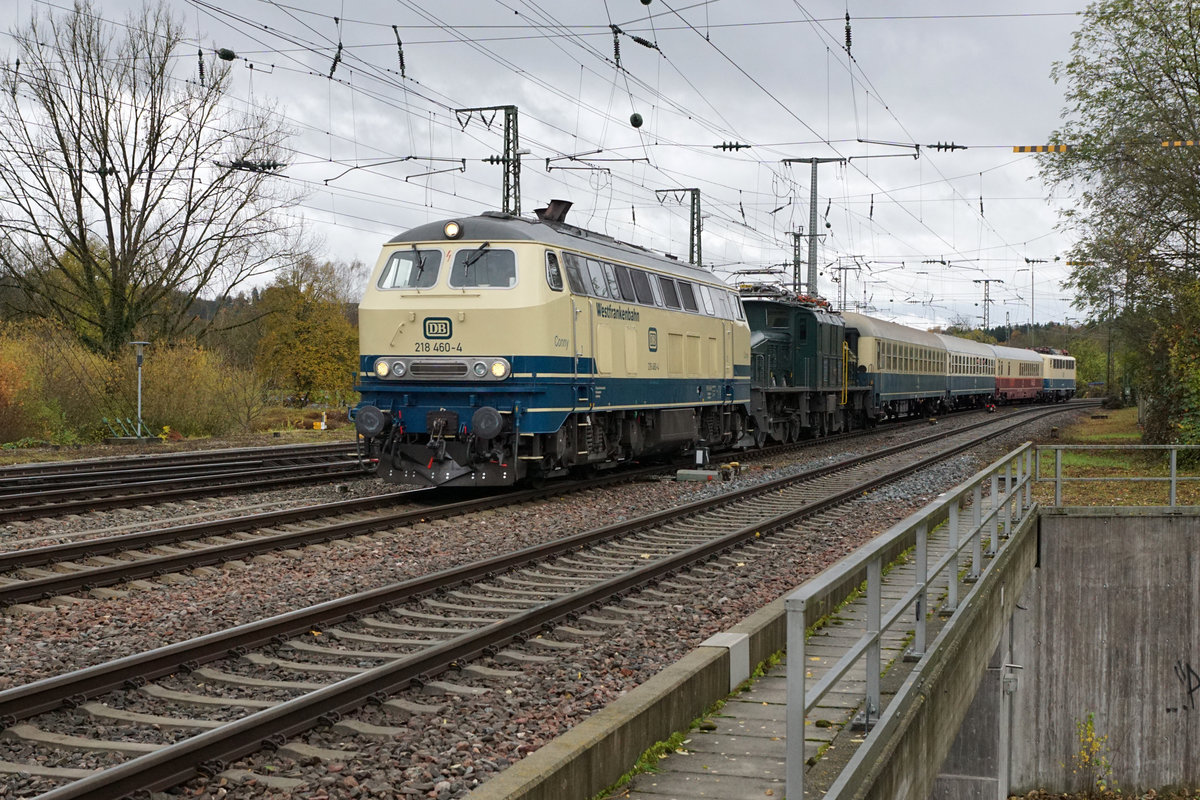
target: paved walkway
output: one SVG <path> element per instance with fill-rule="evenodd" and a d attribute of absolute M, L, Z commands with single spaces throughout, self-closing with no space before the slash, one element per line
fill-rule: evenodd
<path fill-rule="evenodd" d="M 658 772 L 640 775 L 609 799 L 654 800 L 695 800 L 702 797 L 723 800 L 762 800 L 766 798 L 784 798 L 786 786 L 786 680 L 788 665 L 786 658 L 743 692 L 731 696 L 719 712 L 707 718 L 701 728 L 692 731 L 683 747 L 660 762 Z M 861 659 L 809 717 L 806 727 L 805 756 L 811 758 L 841 735 L 851 745 L 862 741 L 862 732 L 851 730 L 851 723 L 865 696 L 865 667 Z M 824 627 L 809 637 L 805 644 L 809 686 L 813 685 L 865 630 L 865 595 L 841 608 Z M 883 603 L 885 608 L 897 601 L 913 584 L 915 570 L 910 560 L 891 569 L 884 578 Z M 912 630 L 902 625 L 884 632 L 882 659 L 886 665 L 902 655 Z M 929 537 L 930 563 L 945 553 L 946 536 L 943 528 Z M 895 667 L 888 676 L 881 701 L 885 708 L 890 699 L 886 684 L 899 683 Z M 812 798 L 821 794 L 805 792 Z"/>

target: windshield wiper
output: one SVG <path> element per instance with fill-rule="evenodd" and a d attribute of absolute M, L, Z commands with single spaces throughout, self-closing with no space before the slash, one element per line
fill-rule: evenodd
<path fill-rule="evenodd" d="M 417 263 L 418 272 L 417 274 L 419 279 L 423 274 L 425 265 L 423 256 L 415 243 L 412 245 L 412 249 L 415 255 Z"/>
<path fill-rule="evenodd" d="M 468 269 L 471 266 L 483 256 L 485 249 L 489 247 L 490 243 L 485 241 L 480 247 L 473 251 L 464 262 L 463 267 L 463 277 L 466 277 Z"/>

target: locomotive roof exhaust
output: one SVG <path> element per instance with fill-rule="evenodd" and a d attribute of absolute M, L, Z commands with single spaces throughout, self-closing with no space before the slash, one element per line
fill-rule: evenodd
<path fill-rule="evenodd" d="M 535 209 L 535 214 L 539 220 L 550 222 L 564 222 L 567 214 L 573 203 L 569 201 L 557 199 L 552 199 L 549 203 L 547 207 Z"/>

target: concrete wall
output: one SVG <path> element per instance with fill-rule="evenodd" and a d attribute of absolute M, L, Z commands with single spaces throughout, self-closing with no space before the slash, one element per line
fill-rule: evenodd
<path fill-rule="evenodd" d="M 1021 664 L 1012 731 L 1011 791 L 1018 795 L 1038 787 L 1056 792 L 1088 789 L 1089 777 L 1072 773 L 1072 757 L 1083 748 L 1075 724 L 1093 713 L 1096 733 L 1108 737 L 1104 751 L 1112 765 L 1111 779 L 1125 792 L 1175 785 L 1200 786 L 1200 518 L 1192 508 L 1179 513 L 1132 509 L 1056 509 L 1044 511 L 1041 521 L 1041 564 L 1026 588 L 1014 617 L 1014 658 Z"/>

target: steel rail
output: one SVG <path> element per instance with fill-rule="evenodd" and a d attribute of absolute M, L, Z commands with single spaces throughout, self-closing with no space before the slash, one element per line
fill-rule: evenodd
<path fill-rule="evenodd" d="M 281 445 L 247 448 L 224 448 L 148 454 L 141 454 L 68 461 L 47 461 L 0 466 L 0 481 L 17 477 L 62 474 L 85 474 L 91 471 L 119 468 L 127 465 L 148 466 L 172 466 L 206 462 L 214 458 L 233 459 L 259 458 L 277 461 L 341 453 L 348 455 L 356 451 L 355 442 L 347 441 L 315 444 Z"/>
<path fill-rule="evenodd" d="M 622 594 L 716 556 L 761 535 L 859 496 L 862 492 L 909 475 L 914 471 L 952 456 L 1029 421 L 1024 419 L 1009 423 L 1001 431 L 969 440 L 799 508 L 753 523 L 702 544 L 528 610 L 419 653 L 396 660 L 103 771 L 40 795 L 43 800 L 69 800 L 75 798 L 115 800 L 140 791 L 156 791 L 180 784 L 199 773 L 216 774 L 234 760 L 317 726 L 330 723 L 370 701 L 377 701 L 415 682 L 423 682 L 463 661 L 497 649 Z M 315 624 L 314 609 L 328 609 L 332 615 L 320 622 L 327 625 L 396 601 L 396 589 L 404 586 L 411 597 L 462 582 L 471 574 L 484 575 L 581 546 L 586 539 L 610 538 L 618 533 L 649 527 L 648 518 L 641 518 L 465 567 L 348 598 L 357 608 L 350 612 L 337 600 L 232 630 L 255 628 L 255 636 L 264 637 L 268 624 L 288 617 L 287 626 L 274 635 L 284 635 Z M 651 516 L 655 518 L 691 516 L 693 507 L 710 504 L 711 499 Z M 18 690 L 0 693 L 0 714 L 4 713 L 6 696 Z M 181 648 L 187 642 L 157 650 L 151 654 Z M 1034 419 L 1067 409 L 1055 409 L 1035 415 Z M 370 594 L 375 605 L 369 608 L 362 601 Z M 214 640 L 222 634 L 200 638 Z"/>
<path fill-rule="evenodd" d="M 256 471 L 252 474 L 274 476 L 241 481 L 209 483 L 197 486 L 190 480 L 171 480 L 119 485 L 98 488 L 112 488 L 115 493 L 99 497 L 94 496 L 35 505 L 20 505 L 0 510 L 0 522 L 106 509 L 134 504 L 145 504 L 225 492 L 262 489 L 302 482 L 317 478 L 329 480 L 372 476 L 371 472 L 363 470 L 357 461 L 336 463 L 282 467 Z M 6 500 L 19 501 L 22 496 L 9 496 Z M 160 488 L 145 491 L 146 486 L 156 486 Z"/>
<path fill-rule="evenodd" d="M 260 554 L 364 534 L 389 526 L 404 526 L 423 519 L 450 517 L 556 495 L 562 490 L 579 491 L 605 485 L 611 481 L 606 477 L 583 482 L 385 514 L 366 520 L 335 523 L 307 530 L 286 532 L 175 554 L 25 580 L 0 587 L 0 606 L 32 602 L 63 594 L 227 562 Z M 410 496 L 435 492 L 433 488 L 312 506 L 122 535 L 108 538 L 0 553 L 0 571 L 11 571 L 142 548 L 172 544 L 253 529 L 309 521 L 322 516 L 373 509 Z M 696 513 L 739 496 L 751 497 L 793 482 L 797 475 L 777 479 L 707 501 L 701 501 Z M 915 443 L 897 445 L 863 456 L 864 461 L 881 457 L 929 441 L 997 422 L 995 418 L 924 438 Z M 853 459 L 805 471 L 799 478 L 812 479 L 862 462 Z M 629 480 L 659 469 L 654 467 L 612 476 L 612 480 Z"/>
<path fill-rule="evenodd" d="M 539 559 L 549 558 L 679 518 L 692 516 L 720 506 L 773 491 L 785 485 L 811 479 L 915 447 L 946 436 L 966 432 L 960 429 L 937 436 L 927 437 L 913 443 L 892 446 L 861 457 L 796 475 L 778 478 L 746 489 L 700 500 L 509 553 L 302 609 L 58 676 L 0 692 L 0 722 L 2 726 L 61 706 L 74 698 L 80 700 L 122 687 L 132 674 L 149 681 L 183 667 L 226 656 L 233 651 L 264 645 L 276 639 L 393 604 L 404 602 L 453 585 L 504 572 Z M 1021 419 L 1007 427 L 1017 427 L 1029 420 Z M 860 486 L 848 492 L 862 492 Z M 804 509 L 819 507 L 812 503 Z"/>

